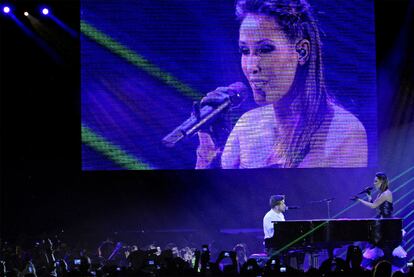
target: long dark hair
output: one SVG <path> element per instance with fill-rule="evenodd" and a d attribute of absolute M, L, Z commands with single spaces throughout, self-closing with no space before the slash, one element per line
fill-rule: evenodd
<path fill-rule="evenodd" d="M 386 191 L 389 187 L 389 182 L 387 177 L 385 173 L 381 172 L 376 173 L 375 175 L 378 179 L 379 180 L 381 181 L 380 191 L 382 192 Z"/>
<path fill-rule="evenodd" d="M 312 141 L 312 137 L 322 124 L 328 112 L 328 94 L 325 85 L 323 70 L 321 43 L 319 31 L 316 21 L 312 14 L 311 8 L 306 0 L 236 0 L 236 16 L 241 22 L 248 13 L 261 14 L 273 17 L 292 43 L 305 38 L 310 42 L 310 49 L 309 58 L 305 65 L 299 66 L 297 70 L 293 85 L 290 90 L 296 96 L 295 103 L 298 103 L 301 112 L 298 124 L 294 131 L 292 139 L 287 147 L 285 167 L 297 167 L 307 154 L 309 153 Z"/>

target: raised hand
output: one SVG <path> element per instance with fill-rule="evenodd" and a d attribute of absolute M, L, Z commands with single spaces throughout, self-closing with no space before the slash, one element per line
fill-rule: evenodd
<path fill-rule="evenodd" d="M 228 136 L 230 132 L 231 125 L 228 112 L 228 108 L 226 108 L 225 112 L 220 114 L 221 116 L 205 128 L 201 129 L 199 133 L 207 133 L 210 135 L 215 146 L 222 149 L 224 146 Z M 229 94 L 227 93 L 228 89 L 227 87 L 219 87 L 213 91 L 208 93 L 200 102 L 200 109 L 204 106 L 210 106 L 215 108 L 224 103 L 230 100 Z"/>
<path fill-rule="evenodd" d="M 223 112 L 221 116 L 209 125 L 198 132 L 199 142 L 199 146 L 197 149 L 197 161 L 196 168 L 199 169 L 217 167 L 219 167 L 219 160 L 220 156 L 231 130 L 231 124 L 228 112 Z M 197 117 L 197 111 L 202 107 L 208 105 L 214 107 L 216 107 L 228 100 L 229 100 L 229 95 L 225 92 L 229 89 L 225 87 L 220 87 L 213 91 L 208 93 L 200 102 L 195 104 L 193 108 L 195 114 Z M 216 160 L 218 164 L 213 166 L 213 164 Z"/>

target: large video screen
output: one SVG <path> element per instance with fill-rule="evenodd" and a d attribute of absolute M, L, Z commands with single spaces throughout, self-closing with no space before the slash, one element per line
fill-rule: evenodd
<path fill-rule="evenodd" d="M 339 1 L 323 0 L 225 0 L 139 0 L 96 0 L 81 2 L 81 94 L 82 170 L 226 169 L 269 168 L 350 168 L 375 166 L 377 162 L 377 117 L 374 9 L 374 1 L 344 0 Z"/>

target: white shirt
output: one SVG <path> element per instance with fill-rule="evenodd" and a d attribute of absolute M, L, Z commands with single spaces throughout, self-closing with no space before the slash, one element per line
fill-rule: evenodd
<path fill-rule="evenodd" d="M 282 212 L 278 213 L 271 209 L 266 214 L 263 219 L 263 220 L 264 239 L 273 237 L 274 233 L 274 224 L 271 222 L 276 221 L 285 221 L 285 218 Z"/>

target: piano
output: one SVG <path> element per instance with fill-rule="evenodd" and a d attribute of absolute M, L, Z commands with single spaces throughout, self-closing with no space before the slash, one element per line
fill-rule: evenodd
<path fill-rule="evenodd" d="M 397 245 L 402 241 L 402 218 L 389 218 L 385 219 L 330 219 L 302 220 L 279 221 L 274 223 L 274 236 L 265 240 L 265 247 L 276 249 L 279 253 L 288 251 L 293 249 L 297 250 L 316 249 L 332 249 L 356 242 L 369 242 L 375 244 L 391 243 Z"/>

